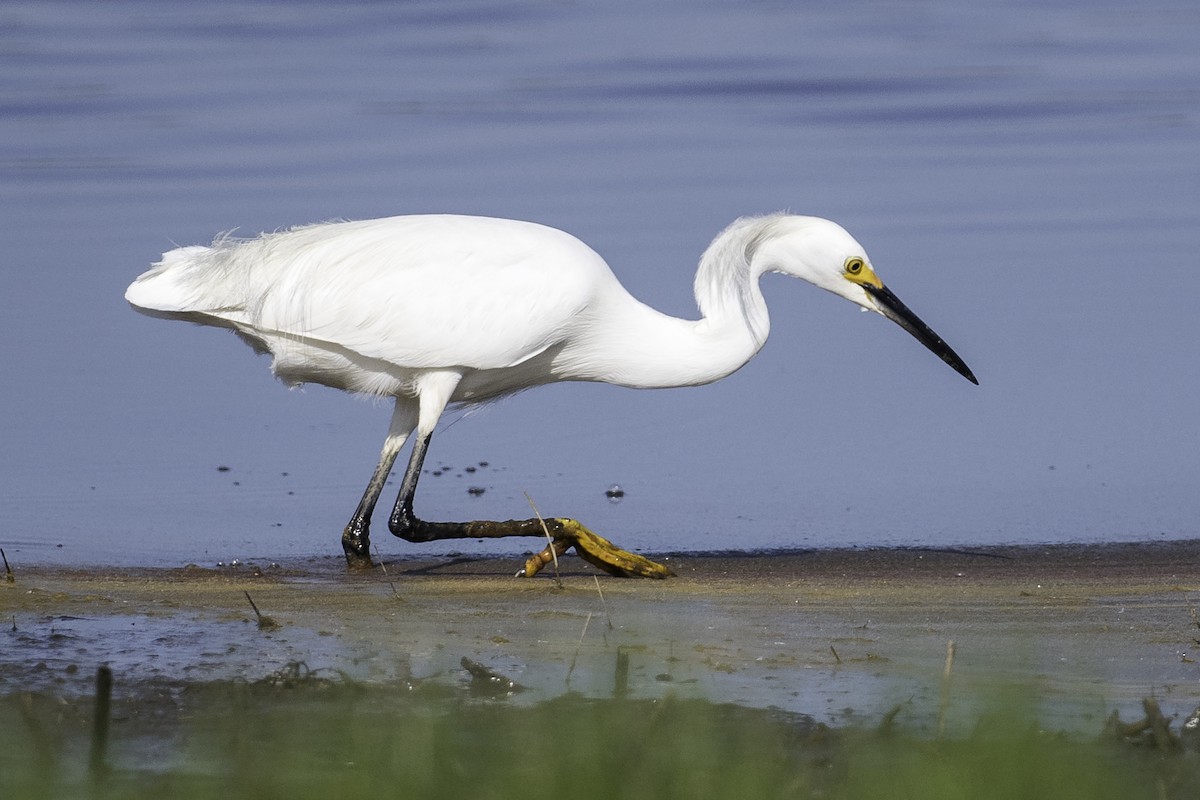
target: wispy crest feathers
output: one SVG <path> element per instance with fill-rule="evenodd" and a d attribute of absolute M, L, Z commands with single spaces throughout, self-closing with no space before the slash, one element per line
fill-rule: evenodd
<path fill-rule="evenodd" d="M 741 315 L 760 343 L 766 339 L 768 323 L 757 287 L 758 275 L 752 273 L 751 269 L 755 253 L 762 243 L 777 234 L 785 214 L 777 213 L 772 215 L 739 218 L 718 234 L 701 257 L 694 284 L 695 298 L 701 314 L 706 317 L 719 317 L 732 314 Z"/>

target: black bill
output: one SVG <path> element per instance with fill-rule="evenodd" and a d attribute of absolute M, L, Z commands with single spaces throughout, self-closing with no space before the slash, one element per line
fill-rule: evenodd
<path fill-rule="evenodd" d="M 979 382 L 964 362 L 945 341 L 923 322 L 886 287 L 878 287 L 868 284 L 863 284 L 863 288 L 875 299 L 881 313 L 901 326 L 957 372 L 977 386 Z"/>

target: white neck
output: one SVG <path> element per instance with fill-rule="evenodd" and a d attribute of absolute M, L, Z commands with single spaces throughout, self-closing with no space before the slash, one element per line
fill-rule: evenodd
<path fill-rule="evenodd" d="M 769 316 L 758 283 L 762 270 L 752 258 L 759 242 L 770 233 L 774 217 L 738 220 L 715 239 L 702 257 L 695 280 L 695 293 L 702 319 L 686 320 L 665 315 L 643 304 L 622 291 L 620 302 L 609 302 L 588 320 L 589 335 L 568 346 L 556 361 L 556 371 L 565 379 L 599 380 L 635 388 L 662 388 L 705 384 L 726 377 L 749 361 L 765 343 L 769 330 Z"/>

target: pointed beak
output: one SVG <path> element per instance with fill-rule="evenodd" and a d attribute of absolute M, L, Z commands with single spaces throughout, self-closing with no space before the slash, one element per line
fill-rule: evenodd
<path fill-rule="evenodd" d="M 964 362 L 945 341 L 923 322 L 887 288 L 882 285 L 877 286 L 863 282 L 862 287 L 873 299 L 880 313 L 900 325 L 957 372 L 971 382 L 978 385 L 978 380 Z"/>

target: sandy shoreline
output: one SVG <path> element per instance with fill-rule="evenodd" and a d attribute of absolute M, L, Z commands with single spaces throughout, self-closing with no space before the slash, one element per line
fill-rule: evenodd
<path fill-rule="evenodd" d="M 592 568 L 571 557 L 562 560 L 561 587 L 552 572 L 527 580 L 513 578 L 519 558 L 388 560 L 386 570 L 349 574 L 336 557 L 222 568 L 80 569 L 15 564 L 15 583 L 0 584 L 0 607 L 8 641 L 0 657 L 0 694 L 27 691 L 87 694 L 96 665 L 107 662 L 125 687 L 173 685 L 230 679 L 255 680 L 293 661 L 373 683 L 466 685 L 463 656 L 506 675 L 526 687 L 513 702 L 534 702 L 570 691 L 596 696 L 654 697 L 672 693 L 809 714 L 819 719 L 868 718 L 898 704 L 908 704 L 914 719 L 926 722 L 939 701 L 948 642 L 954 641 L 953 696 L 967 699 L 1002 682 L 1031 687 L 1043 716 L 1056 727 L 1088 729 L 1115 708 L 1132 717 L 1142 696 L 1155 694 L 1168 714 L 1185 715 L 1200 702 L 1200 540 L 1146 544 L 1022 546 L 963 550 L 869 549 L 680 555 L 667 560 L 679 577 L 665 581 L 595 580 Z M 244 593 L 281 626 L 261 631 Z M 625 659 L 629 672 L 617 675 L 618 660 Z"/>

